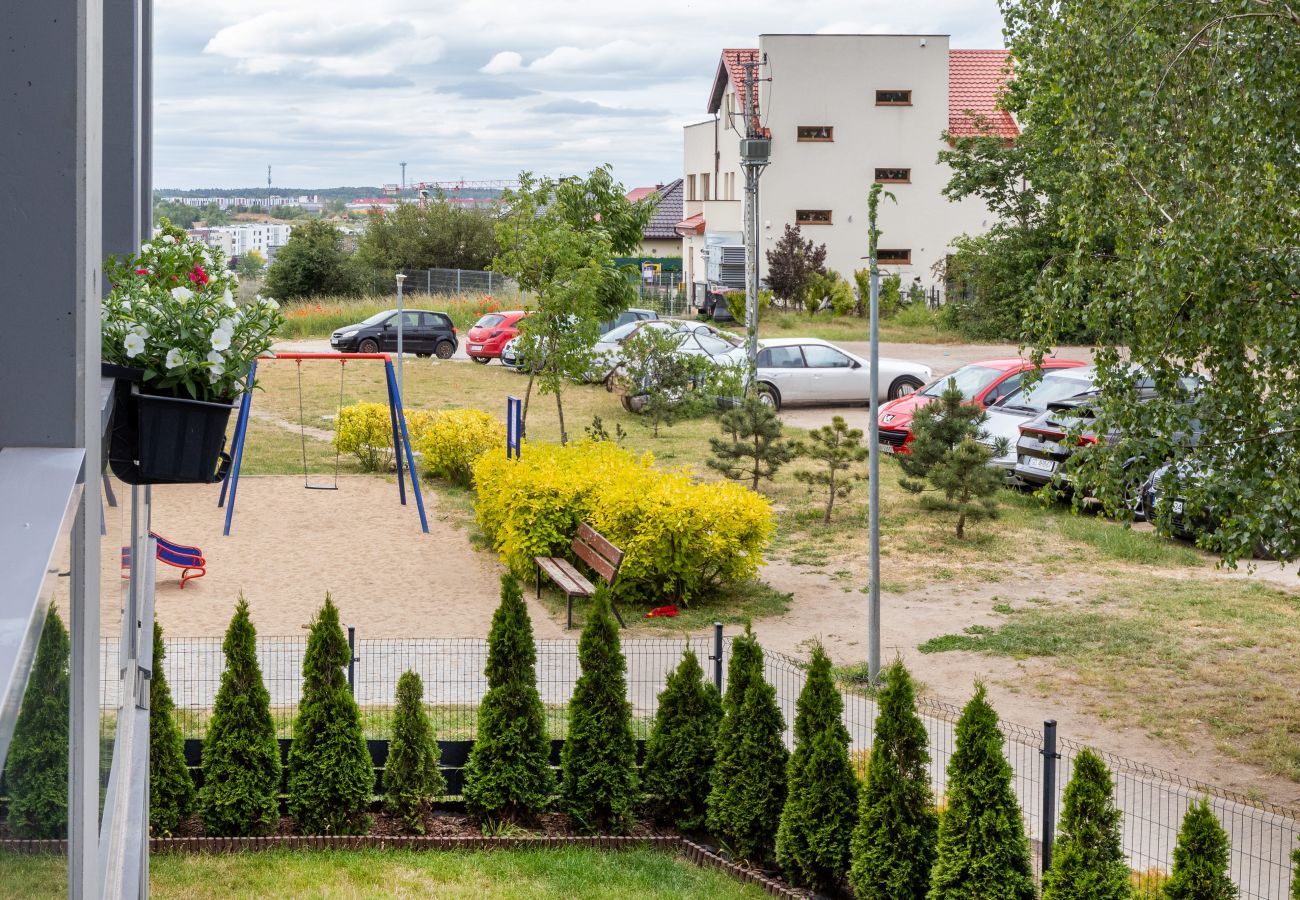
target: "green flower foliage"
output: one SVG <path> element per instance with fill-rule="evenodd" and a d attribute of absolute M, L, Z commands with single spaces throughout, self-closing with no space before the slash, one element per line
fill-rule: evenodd
<path fill-rule="evenodd" d="M 1203 799 L 1190 806 L 1184 818 L 1174 850 L 1174 862 L 1169 880 L 1164 885 L 1165 900 L 1235 900 L 1240 894 L 1228 875 L 1230 845 L 1229 838 L 1211 809 L 1207 800 Z"/>
<path fill-rule="evenodd" d="M 215 836 L 241 836 L 266 835 L 275 830 L 279 819 L 278 795 L 281 779 L 281 756 L 269 707 L 269 698 L 256 657 L 256 631 L 250 619 L 246 600 L 241 596 L 223 642 L 225 665 L 204 744 L 202 759 L 203 785 L 199 793 L 199 810 L 207 834 Z"/>
<path fill-rule="evenodd" d="M 518 821 L 532 817 L 546 808 L 554 788 L 554 775 L 549 765 L 550 746 L 545 730 L 544 710 L 535 685 L 535 648 L 531 623 L 518 581 L 508 574 L 502 576 L 501 602 L 494 615 L 488 641 L 488 655 L 485 671 L 489 688 L 479 709 L 477 736 L 464 769 L 464 797 L 468 811 L 478 816 Z"/>
<path fill-rule="evenodd" d="M 884 687 L 878 697 L 879 709 L 866 777 L 860 792 L 859 822 L 853 834 L 850 879 L 854 894 L 860 900 L 923 900 L 928 892 L 939 825 L 927 767 L 930 760 L 927 732 L 916 711 L 913 681 L 901 660 L 896 660 L 883 674 Z"/>
<path fill-rule="evenodd" d="M 13 837 L 33 839 L 60 839 L 66 837 L 67 827 L 70 686 L 69 681 L 70 638 L 57 612 L 51 607 L 44 625 L 5 763 L 5 780 L 9 794 L 8 825 Z"/>
<path fill-rule="evenodd" d="M 1127 900 L 1132 896 L 1130 873 L 1121 842 L 1121 813 L 1114 804 L 1112 779 L 1103 761 L 1094 752 L 1084 749 L 1075 761 L 1071 780 L 1065 791 L 1063 811 L 1059 826 L 1060 836 L 1055 845 L 1051 868 L 1044 877 L 1043 900 Z"/>
<path fill-rule="evenodd" d="M 798 700 L 794 725 L 796 745 L 787 768 L 788 797 L 781 813 L 776 842 L 776 859 L 791 883 L 827 893 L 839 884 L 849 869 L 850 841 L 857 813 L 857 782 L 848 753 L 849 735 L 841 719 L 843 703 L 832 676 L 830 660 L 819 643 L 813 649 L 807 680 Z"/>
<path fill-rule="evenodd" d="M 722 715 L 721 697 L 715 687 L 704 680 L 704 673 L 694 652 L 687 648 L 681 662 L 668 676 L 664 691 L 660 693 L 654 725 L 647 741 L 642 776 L 647 809 L 656 820 L 687 832 L 701 831 L 705 826 L 717 731 Z"/>
<path fill-rule="evenodd" d="M 433 801 L 445 792 L 446 784 L 440 769 L 440 749 L 435 737 L 432 724 L 422 702 L 423 686 L 419 674 L 408 670 L 399 679 L 397 689 L 397 704 L 394 715 L 393 734 L 383 775 L 385 807 L 390 813 L 401 816 L 409 828 L 419 834 L 424 834 L 424 818 L 428 815 Z"/>
<path fill-rule="evenodd" d="M 311 627 L 303 663 L 304 684 L 289 755 L 288 808 L 304 834 L 364 834 L 369 827 L 368 809 L 374 784 L 374 767 L 361 727 L 359 709 L 349 689 L 344 670 L 352 656 L 340 623 L 338 611 L 329 594 Z"/>
<path fill-rule="evenodd" d="M 162 665 L 165 653 L 161 626 L 155 620 L 153 643 L 153 668 L 150 686 L 150 789 L 149 808 L 151 829 L 155 835 L 166 836 L 174 830 L 178 822 L 189 813 L 194 804 L 196 791 L 184 757 L 183 741 L 174 719 L 174 705 Z"/>
<path fill-rule="evenodd" d="M 1012 785 L 1012 771 L 1003 754 L 1003 740 L 996 712 L 987 701 L 985 689 L 981 683 L 956 725 L 956 748 L 948 766 L 948 808 L 940 823 L 937 856 L 932 870 L 929 900 L 1034 900 L 1035 894 L 1028 843 Z"/>

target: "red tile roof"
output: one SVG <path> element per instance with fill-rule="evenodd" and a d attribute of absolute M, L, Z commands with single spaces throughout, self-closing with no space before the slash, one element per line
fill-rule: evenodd
<path fill-rule="evenodd" d="M 654 193 L 662 187 L 661 185 L 650 187 L 640 187 L 634 188 L 627 192 L 626 198 L 630 203 L 634 203 Z"/>
<path fill-rule="evenodd" d="M 728 82 L 734 86 L 738 108 L 736 112 L 743 114 L 746 101 L 744 62 L 761 62 L 761 51 L 756 48 L 734 48 L 723 50 L 713 85 L 707 110 L 710 114 L 719 112 Z M 754 86 L 753 108 L 757 126 L 759 116 L 759 87 L 756 82 Z M 759 133 L 770 138 L 770 129 L 759 127 Z M 754 76 L 756 80 L 761 77 L 760 71 L 756 70 Z"/>
<path fill-rule="evenodd" d="M 982 133 L 978 125 L 979 118 L 983 116 L 985 128 L 994 135 L 1010 140 L 1019 135 L 1019 130 L 1010 113 L 997 108 L 997 101 L 1005 87 L 1011 60 L 1007 50 L 962 50 L 950 49 L 949 54 L 949 133 L 955 137 L 974 136 Z"/>
<path fill-rule="evenodd" d="M 679 235 L 684 236 L 688 234 L 703 234 L 705 230 L 706 225 L 703 213 L 697 213 L 675 224 L 675 230 Z"/>

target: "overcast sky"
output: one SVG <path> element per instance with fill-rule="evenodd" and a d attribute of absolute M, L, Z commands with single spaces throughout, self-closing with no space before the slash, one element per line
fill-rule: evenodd
<path fill-rule="evenodd" d="M 155 0 L 155 186 L 183 188 L 265 186 L 268 163 L 277 187 L 311 187 L 395 183 L 406 160 L 408 181 L 511 178 L 523 169 L 554 175 L 583 171 L 608 161 L 627 187 L 664 181 L 681 175 L 681 126 L 704 119 L 707 96 L 722 47 L 756 46 L 759 33 L 949 33 L 956 48 L 1001 47 L 1001 22 L 995 0 L 662 0 L 641 4 L 556 0 Z"/>

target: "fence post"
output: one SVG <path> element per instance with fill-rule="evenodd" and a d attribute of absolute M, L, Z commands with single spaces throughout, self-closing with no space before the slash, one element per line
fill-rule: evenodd
<path fill-rule="evenodd" d="M 1041 846 L 1042 871 L 1044 874 L 1050 869 L 1056 821 L 1056 785 L 1057 765 L 1060 755 L 1057 751 L 1057 724 L 1055 720 L 1046 720 L 1044 726 L 1043 747 L 1041 751 L 1044 758 L 1042 823 Z"/>
<path fill-rule="evenodd" d="M 432 295 L 431 284 L 431 269 L 426 269 L 426 295 Z"/>
<path fill-rule="evenodd" d="M 354 626 L 348 626 L 347 631 L 347 639 L 349 651 L 349 660 L 347 670 L 347 680 L 350 693 L 355 697 L 355 664 L 357 660 L 355 653 L 355 632 L 356 630 Z"/>
<path fill-rule="evenodd" d="M 492 294 L 493 286 L 493 273 L 490 269 L 487 273 L 488 277 L 488 288 L 487 292 L 489 296 Z"/>
<path fill-rule="evenodd" d="M 461 292 L 461 271 L 458 267 L 455 271 L 456 271 L 456 293 L 459 295 Z"/>
<path fill-rule="evenodd" d="M 713 653 L 708 657 L 713 663 L 713 675 L 716 688 L 721 694 L 723 686 L 723 625 L 719 622 L 714 622 L 714 644 Z"/>

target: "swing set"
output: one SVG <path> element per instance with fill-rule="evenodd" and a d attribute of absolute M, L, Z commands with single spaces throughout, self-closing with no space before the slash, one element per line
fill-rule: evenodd
<path fill-rule="evenodd" d="M 265 360 L 293 360 L 297 368 L 300 434 L 303 466 L 303 487 L 309 490 L 338 490 L 339 481 L 340 453 L 337 439 L 335 443 L 336 455 L 332 484 L 311 482 L 307 469 L 307 448 L 301 367 L 304 361 L 334 360 L 340 362 L 339 410 L 343 403 L 346 366 L 352 360 L 383 360 L 384 364 L 400 501 L 403 506 L 407 504 L 403 462 L 409 473 L 423 533 L 430 533 L 401 400 L 391 358 L 386 354 L 280 353 L 273 356 L 258 357 Z M 232 443 L 233 462 L 228 477 L 223 483 L 217 507 L 225 507 L 224 536 L 229 536 L 232 523 L 257 369 L 256 359 L 250 370 L 241 401 Z"/>

